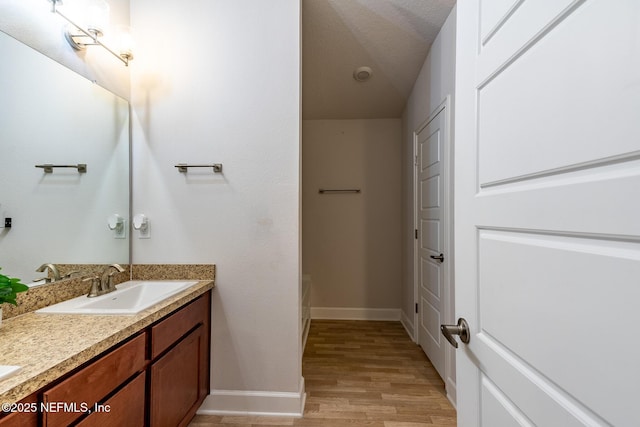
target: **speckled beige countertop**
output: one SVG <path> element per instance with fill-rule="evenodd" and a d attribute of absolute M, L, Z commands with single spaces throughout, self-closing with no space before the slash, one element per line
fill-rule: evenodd
<path fill-rule="evenodd" d="M 8 378 L 0 380 L 0 404 L 17 402 L 35 392 L 103 352 L 213 288 L 214 280 L 202 280 L 189 288 L 135 315 L 97 315 L 28 313 L 4 320 L 0 329 L 0 365 L 18 365 L 22 367 L 19 372 Z"/>

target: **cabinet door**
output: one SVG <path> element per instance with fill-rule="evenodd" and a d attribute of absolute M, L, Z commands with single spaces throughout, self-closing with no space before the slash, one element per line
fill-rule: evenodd
<path fill-rule="evenodd" d="M 173 427 L 187 425 L 195 413 L 202 400 L 202 394 L 201 390 L 203 378 L 202 372 L 204 364 L 202 359 L 207 341 L 205 335 L 205 327 L 200 325 L 167 353 L 152 365 L 151 369 L 150 406 L 150 422 L 152 427 Z"/>
<path fill-rule="evenodd" d="M 143 427 L 145 423 L 145 373 L 143 372 L 101 405 L 96 405 L 92 414 L 77 424 L 77 427 L 116 427 L 120 426 L 139 427 Z"/>

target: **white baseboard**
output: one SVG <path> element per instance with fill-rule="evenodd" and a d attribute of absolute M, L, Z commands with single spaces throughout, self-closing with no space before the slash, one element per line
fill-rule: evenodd
<path fill-rule="evenodd" d="M 404 311 L 401 311 L 401 318 L 400 320 L 402 324 L 407 332 L 409 336 L 414 343 L 417 343 L 417 341 L 415 333 L 415 328 L 412 320 L 408 317 Z"/>
<path fill-rule="evenodd" d="M 400 321 L 400 309 L 361 308 L 350 308 L 318 307 L 311 307 L 311 319 L 338 320 L 366 320 L 389 321 Z"/>
<path fill-rule="evenodd" d="M 271 416 L 302 417 L 304 410 L 306 395 L 304 387 L 304 377 L 301 380 L 298 392 L 274 392 L 254 391 L 212 390 L 196 413 L 198 414 L 207 415 L 230 415 L 253 416 Z"/>
<path fill-rule="evenodd" d="M 454 409 L 457 409 L 456 400 L 457 402 L 457 392 L 456 383 L 450 378 L 448 378 L 446 382 L 446 391 L 447 397 Z"/>

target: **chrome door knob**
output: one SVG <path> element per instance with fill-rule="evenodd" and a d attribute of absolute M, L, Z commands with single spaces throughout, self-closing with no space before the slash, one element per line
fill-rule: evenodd
<path fill-rule="evenodd" d="M 456 348 L 458 348 L 458 344 L 453 335 L 459 335 L 462 342 L 466 344 L 470 342 L 470 332 L 467 321 L 463 318 L 459 318 L 457 325 L 441 325 L 441 331 L 444 336 L 449 342 L 452 345 Z"/>

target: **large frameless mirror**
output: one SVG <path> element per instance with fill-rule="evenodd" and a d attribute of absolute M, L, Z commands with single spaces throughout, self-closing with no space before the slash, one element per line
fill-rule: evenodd
<path fill-rule="evenodd" d="M 35 271 L 43 264 L 101 264 L 129 262 L 128 218 L 129 214 L 129 105 L 126 101 L 4 33 L 0 31 L 0 52 L 4 58 L 0 63 L 0 225 L 0 264 L 3 274 L 22 279 L 26 285 L 46 275 Z"/>

